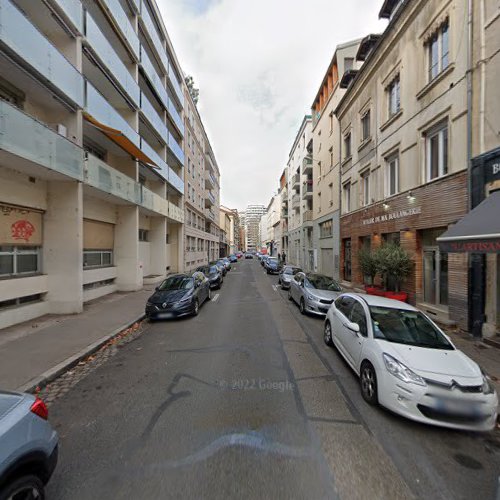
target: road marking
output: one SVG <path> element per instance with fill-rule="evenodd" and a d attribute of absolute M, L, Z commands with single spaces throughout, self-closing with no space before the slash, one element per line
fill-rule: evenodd
<path fill-rule="evenodd" d="M 219 296 L 218 292 L 211 300 L 213 301 L 211 302 L 216 302 L 218 300 Z"/>
<path fill-rule="evenodd" d="M 274 284 L 273 286 L 272 284 L 272 288 L 273 288 L 275 292 L 278 292 L 279 288 L 279 285 L 278 284 Z"/>

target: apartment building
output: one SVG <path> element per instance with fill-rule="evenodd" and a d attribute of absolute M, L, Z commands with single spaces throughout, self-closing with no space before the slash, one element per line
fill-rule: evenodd
<path fill-rule="evenodd" d="M 239 218 L 244 217 L 245 236 L 245 250 L 250 251 L 254 251 L 258 250 L 261 242 L 260 225 L 261 216 L 266 212 L 266 208 L 264 205 L 250 204 Z"/>
<path fill-rule="evenodd" d="M 279 231 L 281 236 L 280 247 L 281 254 L 285 250 L 285 257 L 286 255 L 286 251 L 288 248 L 288 221 L 289 215 L 288 192 L 287 174 L 288 172 L 287 168 L 285 168 L 282 173 L 279 180 L 279 190 L 278 194 L 280 198 L 280 227 Z"/>
<path fill-rule="evenodd" d="M 221 205 L 220 208 L 220 225 L 221 229 L 224 228 L 227 234 L 227 255 L 231 255 L 236 253 L 240 249 L 239 242 L 239 218 L 238 213 L 236 209 L 230 209 L 226 207 Z"/>
<path fill-rule="evenodd" d="M 261 248 L 267 248 L 267 253 L 272 256 L 276 256 L 282 252 L 281 211 L 282 198 L 280 192 L 272 197 L 264 214 L 262 215 L 260 227 L 261 233 Z"/>
<path fill-rule="evenodd" d="M 184 178 L 185 194 L 184 198 L 185 204 L 184 266 L 186 271 L 190 271 L 219 257 L 220 236 L 219 223 L 218 201 L 220 194 L 220 179 L 219 172 L 214 159 L 212 150 L 199 113 L 186 85 L 184 87 L 184 111 L 185 133 L 184 143 L 185 161 Z"/>
<path fill-rule="evenodd" d="M 155 2 L 147 0 L 117 1 L 48 0 L 43 2 L 28 0 L 0 0 L 0 207 L 2 214 L 0 218 L 0 328 L 48 313 L 79 313 L 85 302 L 117 290 L 139 290 L 145 283 L 159 281 L 168 273 L 182 268 L 182 255 L 184 138 L 182 72 Z"/>
<path fill-rule="evenodd" d="M 313 146 L 312 157 L 305 157 L 302 168 L 302 175 L 308 176 L 312 171 L 313 223 L 313 245 L 317 252 L 316 271 L 339 280 L 340 247 L 340 143 L 339 124 L 334 111 L 345 91 L 339 84 L 345 74 L 360 67 L 362 63 L 356 60 L 356 56 L 361 40 L 355 40 L 338 46 L 337 47 L 319 88 L 312 106 L 312 142 Z"/>
<path fill-rule="evenodd" d="M 341 244 L 341 277 L 347 286 L 360 287 L 364 281 L 358 262 L 358 253 L 361 248 L 375 248 L 385 241 L 399 244 L 409 252 L 414 262 L 414 271 L 404 284 L 409 300 L 434 317 L 445 322 L 455 322 L 465 329 L 468 325 L 467 292 L 467 258 L 462 254 L 447 253 L 440 250 L 436 239 L 467 212 L 467 8 L 467 3 L 460 0 L 419 0 L 400 2 L 385 0 L 379 16 L 389 19 L 389 25 L 380 38 L 367 38 L 359 47 L 357 59 L 365 62 L 359 70 L 345 73 L 339 87 L 348 89 L 335 110 L 340 124 L 341 156 L 340 170 L 342 195 L 340 224 Z"/>
<path fill-rule="evenodd" d="M 312 187 L 312 168 L 303 169 L 305 164 L 310 166 L 312 159 L 312 115 L 306 115 L 302 121 L 289 154 L 287 166 L 288 218 L 288 246 L 285 250 L 288 261 L 300 266 L 305 270 L 311 271 L 315 270 L 315 263 L 316 255 L 313 245 L 313 229 L 312 216 L 313 212 Z"/>

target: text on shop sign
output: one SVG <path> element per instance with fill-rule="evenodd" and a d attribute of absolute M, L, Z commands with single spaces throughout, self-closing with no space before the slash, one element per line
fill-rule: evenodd
<path fill-rule="evenodd" d="M 362 224 L 364 225 L 368 225 L 376 223 L 385 222 L 398 219 L 404 218 L 410 216 L 421 214 L 421 207 L 415 207 L 408 209 L 404 209 L 389 213 L 383 214 L 373 217 L 367 219 L 363 219 Z"/>

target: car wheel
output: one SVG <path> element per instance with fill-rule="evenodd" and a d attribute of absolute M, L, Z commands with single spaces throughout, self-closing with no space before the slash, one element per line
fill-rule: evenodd
<path fill-rule="evenodd" d="M 0 494 L 0 500 L 24 499 L 43 500 L 45 499 L 45 495 L 43 483 L 36 475 L 26 475 L 17 479 L 8 485 Z"/>
<path fill-rule="evenodd" d="M 303 298 L 301 298 L 299 308 L 300 312 L 305 315 L 306 314 L 305 303 Z"/>
<path fill-rule="evenodd" d="M 377 379 L 375 370 L 373 366 L 370 362 L 366 361 L 361 365 L 360 379 L 360 383 L 362 395 L 365 401 L 372 405 L 378 405 L 378 400 Z"/>
<path fill-rule="evenodd" d="M 324 330 L 324 341 L 327 346 L 333 346 L 332 331 L 331 324 L 329 320 L 325 321 Z"/>
<path fill-rule="evenodd" d="M 193 316 L 197 316 L 199 312 L 199 303 L 198 299 L 195 299 L 193 311 Z"/>

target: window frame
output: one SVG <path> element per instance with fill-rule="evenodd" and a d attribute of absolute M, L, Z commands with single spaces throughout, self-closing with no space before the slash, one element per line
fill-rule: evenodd
<path fill-rule="evenodd" d="M 449 28 L 449 18 L 440 26 L 434 31 L 428 40 L 426 45 L 427 57 L 427 74 L 428 82 L 431 82 L 435 79 L 445 70 L 450 66 L 450 51 Z"/>
<path fill-rule="evenodd" d="M 366 206 L 370 205 L 371 201 L 370 194 L 371 189 L 370 188 L 370 170 L 369 168 L 365 170 L 360 174 L 361 180 L 361 192 L 362 206 L 366 207 Z"/>
<path fill-rule="evenodd" d="M 114 267 L 114 253 L 113 249 L 84 249 L 82 253 L 83 260 L 82 264 L 83 270 L 97 269 L 102 268 L 110 267 Z M 95 265 L 85 265 L 85 254 L 100 254 L 100 263 Z M 104 255 L 110 255 L 110 263 L 104 263 Z"/>
<path fill-rule="evenodd" d="M 344 213 L 347 213 L 351 211 L 351 206 L 352 202 L 351 191 L 352 185 L 351 181 L 349 181 L 342 185 L 343 189 L 344 206 L 345 210 Z"/>
<path fill-rule="evenodd" d="M 425 134 L 425 151 L 426 173 L 426 181 L 429 182 L 439 178 L 443 177 L 449 173 L 449 128 L 448 119 L 442 121 L 430 129 Z M 437 174 L 432 176 L 433 167 L 432 162 L 432 142 L 434 138 L 437 138 L 438 157 Z"/>
<path fill-rule="evenodd" d="M 401 110 L 401 90 L 400 75 L 398 74 L 391 82 L 387 87 L 388 103 L 388 113 L 389 119 L 398 114 Z"/>
<path fill-rule="evenodd" d="M 38 274 L 42 274 L 41 246 L 30 246 L 8 245 L 0 245 L 0 256 L 12 256 L 12 273 L 0 273 L 0 279 L 4 278 L 26 276 Z M 18 256 L 23 255 L 36 255 L 36 270 L 25 271 L 21 272 L 18 271 Z M 13 249 L 9 251 L 5 250 L 2 250 L 2 247 L 9 248 Z"/>
<path fill-rule="evenodd" d="M 386 197 L 390 197 L 396 195 L 400 192 L 399 185 L 399 168 L 400 164 L 399 157 L 399 152 L 396 152 L 385 158 L 386 163 L 385 174 L 385 193 Z M 395 162 L 395 191 L 391 193 L 391 164 Z"/>
<path fill-rule="evenodd" d="M 352 157 L 352 134 L 350 130 L 349 132 L 344 135 L 344 151 L 345 153 L 344 160 L 348 161 L 347 160 Z"/>
<path fill-rule="evenodd" d="M 361 143 L 363 143 L 367 141 L 371 138 L 371 111 L 369 108 L 361 117 Z"/>

